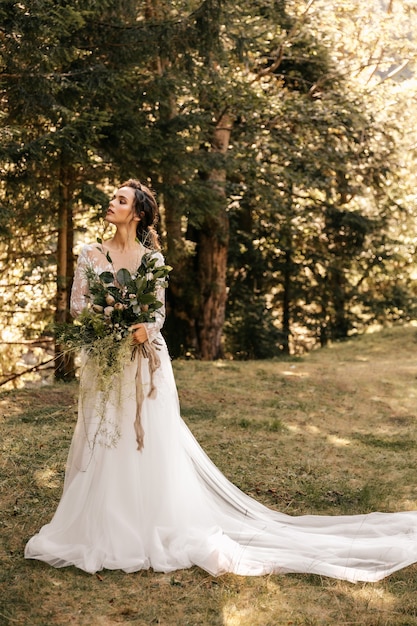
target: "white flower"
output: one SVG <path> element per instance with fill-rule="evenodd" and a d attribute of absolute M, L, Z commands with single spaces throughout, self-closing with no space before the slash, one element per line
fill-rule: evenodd
<path fill-rule="evenodd" d="M 104 315 L 107 317 L 111 317 L 113 310 L 114 312 L 114 307 L 110 306 L 108 306 L 104 308 Z"/>
<path fill-rule="evenodd" d="M 123 310 L 125 308 L 123 304 L 119 302 L 118 302 L 114 304 L 114 309 L 117 310 Z"/>
<path fill-rule="evenodd" d="M 146 280 L 148 281 L 152 281 L 153 279 L 153 273 L 151 272 L 147 272 L 146 275 Z"/>

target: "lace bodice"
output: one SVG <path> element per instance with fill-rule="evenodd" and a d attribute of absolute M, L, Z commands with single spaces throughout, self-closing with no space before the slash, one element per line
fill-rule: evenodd
<path fill-rule="evenodd" d="M 86 274 L 86 268 L 91 267 L 97 274 L 106 271 L 114 272 L 114 268 L 108 260 L 99 245 L 92 245 L 88 244 L 83 246 L 79 256 L 74 276 L 74 280 L 71 295 L 70 312 L 75 319 L 87 305 L 88 301 L 88 282 Z M 149 341 L 153 341 L 161 329 L 165 319 L 165 290 L 162 286 L 157 289 L 157 299 L 164 303 L 162 307 L 155 313 L 155 322 L 148 322 L 144 323 Z M 160 252 L 154 252 L 153 255 L 157 260 L 156 266 L 160 266 L 164 264 L 164 258 Z M 143 245 L 142 255 L 139 254 L 138 263 L 139 265 L 141 256 L 148 251 Z"/>

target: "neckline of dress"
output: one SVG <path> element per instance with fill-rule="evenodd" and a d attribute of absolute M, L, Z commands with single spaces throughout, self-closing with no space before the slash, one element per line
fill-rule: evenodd
<path fill-rule="evenodd" d="M 112 269 L 115 276 L 120 269 L 127 269 L 130 273 L 135 272 L 139 268 L 141 260 L 143 256 L 146 252 L 146 247 L 142 243 L 138 241 L 138 253 L 135 260 L 134 267 L 129 267 L 128 264 L 117 267 L 115 266 L 114 261 L 112 257 L 112 250 L 103 242 L 99 248 L 101 252 L 104 256 L 108 262 L 108 264 Z M 122 254 L 124 253 L 116 252 L 116 254 Z"/>

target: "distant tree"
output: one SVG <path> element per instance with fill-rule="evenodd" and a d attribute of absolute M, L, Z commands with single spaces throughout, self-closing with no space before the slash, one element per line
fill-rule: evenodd
<path fill-rule="evenodd" d="M 33 5 L 5 3 L 2 8 L 3 39 L 5 51 L 3 59 L 3 101 L 5 105 L 3 120 L 6 139 L 4 146 L 5 189 L 4 206 L 13 206 L 15 223 L 22 233 L 41 229 L 49 244 L 52 248 L 56 264 L 56 290 L 55 321 L 59 323 L 69 321 L 69 298 L 73 273 L 74 215 L 81 203 L 96 204 L 102 199 L 95 189 L 96 184 L 102 182 L 106 171 L 106 164 L 98 148 L 109 117 L 102 103 L 115 98 L 111 95 L 121 87 L 114 69 L 109 70 L 113 50 L 106 40 L 104 27 L 99 24 L 104 12 L 97 1 L 81 4 L 44 2 Z M 73 375 L 73 363 L 57 344 L 56 349 L 56 377 L 66 379 Z M 95 37 L 102 45 L 90 48 Z"/>
<path fill-rule="evenodd" d="M 414 243 L 411 224 L 416 200 L 410 175 L 414 157 L 412 146 L 403 160 L 397 146 L 406 146 L 404 127 L 383 111 L 387 93 L 410 124 L 412 108 L 399 88 L 402 72 L 412 72 L 412 36 L 395 52 L 395 31 L 404 26 L 403 15 L 416 16 L 409 0 L 400 11 L 396 2 L 382 5 L 384 21 L 380 40 L 362 36 L 369 9 L 355 0 L 322 12 L 322 0 L 306 3 L 301 0 L 245 0 L 239 4 L 217 0 L 150 0 L 59 2 L 15 3 L 10 0 L 0 5 L 1 68 L 0 161 L 2 170 L 0 217 L 3 293 L 3 315 L 19 310 L 33 332 L 44 327 L 46 318 L 54 308 L 56 321 L 68 320 L 68 301 L 74 264 L 74 242 L 86 228 L 86 219 L 99 216 L 109 188 L 134 175 L 154 184 L 161 206 L 161 234 L 169 263 L 174 266 L 168 297 L 167 335 L 171 352 L 211 359 L 224 355 L 223 328 L 226 319 L 226 350 L 242 357 L 263 358 L 347 336 L 376 320 L 409 318 L 413 310 L 413 290 L 409 269 Z M 38 309 L 22 303 L 34 283 L 43 285 L 44 303 Z M 57 376 L 67 378 L 73 368 L 57 345 Z M 410 225 L 400 233 L 394 224 L 400 220 Z M 386 91 L 374 91 L 375 80 Z M 397 91 L 388 89 L 395 77 Z M 350 32 L 349 45 L 341 35 Z M 410 130 L 410 146 L 416 141 Z M 57 295 L 52 303 L 54 281 Z"/>
<path fill-rule="evenodd" d="M 398 125 L 381 117 L 359 86 L 352 90 L 352 83 L 330 57 L 331 49 L 322 31 L 323 44 L 318 41 L 319 33 L 306 34 L 307 30 L 291 31 L 298 53 L 295 59 L 288 58 L 282 48 L 275 46 L 276 54 L 264 60 L 265 73 L 259 81 L 269 99 L 269 110 L 258 106 L 259 124 L 265 129 L 255 137 L 252 147 L 258 166 L 246 171 L 243 137 L 241 170 L 246 172 L 240 179 L 240 199 L 233 202 L 238 246 L 231 246 L 230 285 L 230 303 L 227 328 L 228 345 L 242 323 L 253 344 L 258 336 L 260 346 L 267 319 L 282 331 L 269 344 L 276 354 L 309 347 L 358 332 L 384 315 L 384 319 L 409 319 L 414 309 L 413 300 L 414 294 L 409 281 L 393 268 L 409 264 L 412 246 L 407 248 L 400 228 L 407 211 L 393 196 L 393 181 L 398 180 Z M 241 319 L 238 297 L 256 283 L 256 297 L 247 307 L 250 321 Z M 244 258 L 258 259 L 252 267 L 239 266 L 243 248 Z M 259 299 L 265 303 L 261 314 L 252 315 Z M 385 274 L 385 282 L 374 279 Z M 377 286 L 385 291 L 371 292 Z M 396 293 L 390 308 L 389 298 Z M 317 13 L 317 26 L 322 23 Z M 361 7 L 362 14 L 369 8 Z"/>

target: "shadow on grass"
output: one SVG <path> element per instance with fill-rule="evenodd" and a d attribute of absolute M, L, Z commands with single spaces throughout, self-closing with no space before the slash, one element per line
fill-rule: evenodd
<path fill-rule="evenodd" d="M 377 437 L 371 433 L 364 434 L 362 433 L 354 433 L 351 437 L 365 445 L 395 451 L 408 451 L 416 448 L 417 442 L 407 437 L 400 438 L 390 437 Z"/>

